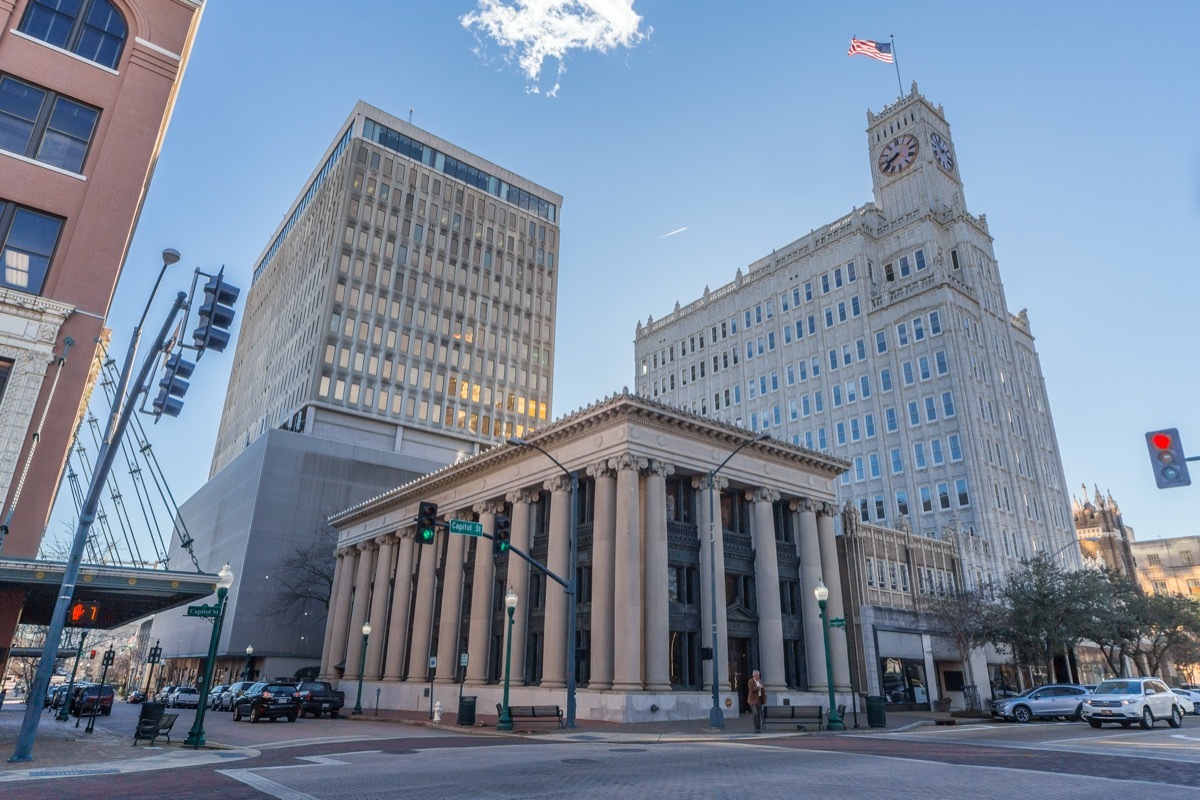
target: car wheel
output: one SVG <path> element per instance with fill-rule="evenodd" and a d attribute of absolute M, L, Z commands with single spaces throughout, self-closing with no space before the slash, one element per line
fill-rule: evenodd
<path fill-rule="evenodd" d="M 297 720 L 298 716 L 295 712 L 291 714 L 287 715 L 287 720 L 290 722 L 294 722 Z"/>
<path fill-rule="evenodd" d="M 256 706 L 251 708 L 249 716 L 250 723 L 257 723 L 261 717 L 260 710 Z"/>
<path fill-rule="evenodd" d="M 1081 703 L 1076 709 L 1074 714 L 1069 717 L 1068 716 L 1068 720 L 1077 722 L 1083 720 L 1082 705 Z"/>
<path fill-rule="evenodd" d="M 1147 705 L 1143 710 L 1140 722 L 1140 727 L 1147 730 L 1153 727 L 1155 720 L 1150 708 Z"/>
<path fill-rule="evenodd" d="M 1018 706 L 1013 709 L 1013 716 L 1016 721 L 1020 723 L 1027 723 L 1032 720 L 1033 716 L 1030 709 L 1024 706 Z"/>
<path fill-rule="evenodd" d="M 331 719 L 335 719 L 339 717 L 339 711 L 331 711 L 329 712 Z"/>
<path fill-rule="evenodd" d="M 233 721 L 240 721 L 242 718 L 242 714 L 239 707 L 234 707 L 233 712 Z"/>
<path fill-rule="evenodd" d="M 1095 729 L 1099 729 L 1103 726 L 1100 721 L 1093 719 L 1088 719 L 1089 726 Z"/>
<path fill-rule="evenodd" d="M 1179 728 L 1182 726 L 1183 716 L 1179 707 L 1177 706 L 1172 706 L 1171 712 L 1168 721 L 1170 728 Z"/>

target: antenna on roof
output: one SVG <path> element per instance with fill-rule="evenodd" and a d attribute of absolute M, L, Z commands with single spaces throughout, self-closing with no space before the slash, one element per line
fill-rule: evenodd
<path fill-rule="evenodd" d="M 413 121 L 413 112 L 414 110 L 412 106 L 410 106 L 408 118 L 408 123 L 411 125 Z"/>

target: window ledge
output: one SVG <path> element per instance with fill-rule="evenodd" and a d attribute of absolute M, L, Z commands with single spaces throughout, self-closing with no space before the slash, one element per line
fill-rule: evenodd
<path fill-rule="evenodd" d="M 69 171 L 47 163 L 5 150 L 0 149 L 0 155 L 4 156 L 33 165 L 83 182 L 87 182 L 87 177 L 81 174 Z"/>
<path fill-rule="evenodd" d="M 10 33 L 20 38 L 57 52 L 97 69 L 115 76 L 121 75 L 118 71 L 76 54 L 68 50 L 58 47 L 38 38 L 26 34 L 16 29 L 10 29 Z"/>

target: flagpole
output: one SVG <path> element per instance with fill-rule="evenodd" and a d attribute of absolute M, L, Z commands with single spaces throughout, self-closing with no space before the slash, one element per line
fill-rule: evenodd
<path fill-rule="evenodd" d="M 899 95 L 902 99 L 904 93 L 900 76 L 898 57 L 894 40 L 894 35 L 889 35 L 894 63 L 896 68 L 898 87 L 900 91 Z"/>

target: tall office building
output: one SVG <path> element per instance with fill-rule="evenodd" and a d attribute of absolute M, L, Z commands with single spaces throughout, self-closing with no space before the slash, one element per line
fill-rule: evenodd
<path fill-rule="evenodd" d="M 905 516 L 915 534 L 939 538 L 963 532 L 980 546 L 963 548 L 962 576 L 969 588 L 999 579 L 1023 557 L 1065 549 L 1068 562 L 1079 563 L 1068 496 L 1046 390 L 1027 313 L 1009 312 L 986 218 L 968 213 L 954 141 L 943 111 L 920 95 L 914 82 L 911 93 L 867 118 L 867 140 L 875 200 L 738 271 L 734 281 L 661 318 L 637 326 L 635 351 L 636 383 L 639 393 L 849 460 L 853 467 L 839 479 L 839 502 L 852 501 L 864 522 L 893 527 Z"/>
<path fill-rule="evenodd" d="M 0 533 L 0 554 L 5 559 L 35 559 L 51 512 L 72 439 L 96 377 L 96 358 L 109 339 L 104 323 L 160 150 L 203 9 L 203 0 L 0 0 L 0 429 L 0 515 L 8 534 Z M 0 582 L 0 671 L 29 587 Z M 133 265 L 133 271 L 152 275 L 159 263 Z"/>
<path fill-rule="evenodd" d="M 316 167 L 254 266 L 208 483 L 181 508 L 202 566 L 216 570 L 227 560 L 241 580 L 230 594 L 231 615 L 221 647 L 230 668 L 242 669 L 244 646 L 254 646 L 254 667 L 276 675 L 319 663 L 325 608 L 318 605 L 296 606 L 291 625 L 262 625 L 282 605 L 278 566 L 285 557 L 319 541 L 329 515 L 545 423 L 550 419 L 561 196 L 369 105 L 359 101 Z M 158 619 L 153 630 L 185 679 L 207 650 L 207 634 L 185 621 Z"/>

